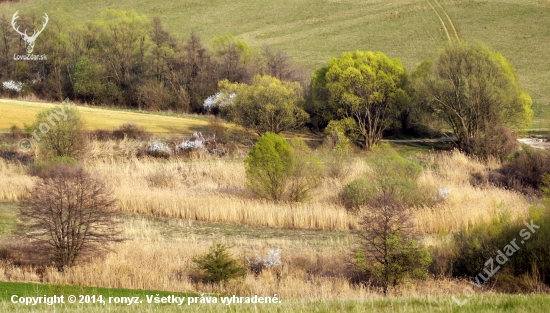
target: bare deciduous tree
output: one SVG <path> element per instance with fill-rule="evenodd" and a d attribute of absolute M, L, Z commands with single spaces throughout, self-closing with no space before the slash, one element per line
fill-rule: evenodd
<path fill-rule="evenodd" d="M 66 267 L 72 267 L 76 261 L 89 254 L 108 250 L 107 243 L 115 241 L 121 241 L 119 223 L 111 209 L 115 203 L 112 193 L 103 180 L 93 175 L 81 167 L 77 166 L 60 165 L 52 169 L 51 175 L 39 181 L 28 193 L 21 203 L 19 216 L 23 222 L 23 229 L 28 237 L 37 245 L 37 251 L 48 257 L 61 272 Z"/>
<path fill-rule="evenodd" d="M 385 296 L 389 288 L 397 285 L 406 277 L 411 277 L 423 279 L 427 277 L 427 267 L 432 261 L 428 250 L 419 246 L 417 242 L 412 239 L 413 232 L 410 211 L 402 204 L 381 199 L 378 205 L 374 206 L 363 218 L 361 222 L 362 230 L 360 234 L 361 245 L 354 251 L 352 261 L 359 271 L 373 275 L 382 288 Z"/>

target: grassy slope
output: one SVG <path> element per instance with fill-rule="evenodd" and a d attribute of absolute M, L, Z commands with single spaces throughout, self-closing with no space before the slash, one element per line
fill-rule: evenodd
<path fill-rule="evenodd" d="M 161 114 L 157 114 L 141 113 L 136 111 L 124 110 L 117 110 L 89 107 L 78 107 L 86 123 L 86 128 L 90 130 L 99 129 L 105 129 L 109 130 L 128 122 L 133 122 L 145 127 L 149 132 L 156 133 L 185 134 L 189 134 L 195 131 L 203 131 L 207 125 L 206 117 L 184 116 L 168 116 Z M 6 131 L 14 124 L 22 128 L 24 124 L 30 125 L 34 121 L 36 113 L 41 109 L 53 107 L 55 104 L 0 99 L 0 131 Z"/>
<path fill-rule="evenodd" d="M 331 57 L 340 55 L 344 51 L 360 49 L 380 50 L 392 57 L 400 58 L 408 70 L 412 72 L 423 59 L 433 58 L 447 39 L 438 19 L 425 0 L 401 0 L 397 1 L 375 0 L 283 0 L 274 2 L 265 0 L 226 1 L 218 0 L 207 1 L 187 0 L 152 1 L 140 0 L 121 1 L 97 0 L 92 1 L 46 0 L 23 0 L 17 3 L 5 3 L 0 5 L 0 13 L 10 16 L 18 9 L 24 14 L 50 12 L 50 21 L 55 19 L 55 10 L 60 7 L 78 21 L 97 20 L 103 8 L 134 9 L 150 17 L 159 16 L 170 30 L 184 39 L 193 27 L 208 43 L 214 36 L 230 33 L 246 40 L 254 46 L 270 44 L 288 51 L 297 59 L 312 69 L 323 64 Z M 516 68 L 526 88 L 536 103 L 537 118 L 533 127 L 550 127 L 550 112 L 541 106 L 550 105 L 550 91 L 547 86 L 550 79 L 550 63 L 547 58 L 550 47 L 550 5 L 544 1 L 526 0 L 439 0 L 453 21 L 461 38 L 470 41 L 480 40 L 493 49 L 502 53 Z M 85 2 L 86 10 L 81 8 Z"/>

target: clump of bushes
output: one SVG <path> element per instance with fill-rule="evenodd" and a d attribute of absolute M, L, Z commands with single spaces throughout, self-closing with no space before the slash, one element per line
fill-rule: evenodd
<path fill-rule="evenodd" d="M 244 276 L 245 270 L 243 266 L 229 254 L 227 246 L 221 243 L 213 243 L 206 254 L 193 258 L 192 260 L 196 265 L 198 270 L 205 281 L 215 283 L 224 283 L 231 279 L 232 279 Z"/>
<path fill-rule="evenodd" d="M 273 249 L 264 257 L 257 254 L 251 258 L 246 257 L 247 262 L 247 266 L 250 271 L 253 272 L 256 277 L 260 274 L 265 270 L 282 266 L 282 263 L 280 254 L 282 250 L 280 249 Z"/>
<path fill-rule="evenodd" d="M 503 161 L 508 156 L 518 150 L 519 144 L 516 135 L 507 127 L 501 126 L 487 130 L 472 140 L 471 147 L 471 153 L 484 159 L 491 157 L 494 157 Z"/>
<path fill-rule="evenodd" d="M 112 131 L 112 136 L 116 139 L 122 140 L 126 138 L 127 139 L 131 139 L 145 141 L 150 139 L 151 134 L 146 131 L 145 128 L 134 123 L 126 123 Z"/>
<path fill-rule="evenodd" d="M 154 157 L 157 158 L 163 158 L 167 159 L 170 158 L 171 154 L 172 151 L 168 145 L 168 144 L 158 141 L 154 141 L 147 144 L 146 152 L 148 156 Z"/>
<path fill-rule="evenodd" d="M 471 228 L 464 228 L 454 236 L 454 257 L 452 261 L 452 274 L 456 277 L 467 277 L 481 286 L 493 278 L 491 284 L 497 289 L 507 292 L 517 292 L 519 281 L 537 280 L 546 284 L 550 284 L 550 208 L 547 203 L 546 207 L 532 208 L 528 219 L 511 219 L 509 214 L 504 213 L 487 222 L 482 222 Z M 528 286 L 519 286 L 519 288 L 525 290 Z"/>
<path fill-rule="evenodd" d="M 205 136 L 200 132 L 194 132 L 190 138 L 184 140 L 180 143 L 175 146 L 175 153 L 181 155 L 192 157 L 202 153 L 208 154 L 219 157 L 226 155 L 227 151 L 226 147 L 222 143 L 218 141 L 218 137 L 214 134 L 210 136 Z"/>
<path fill-rule="evenodd" d="M 390 203 L 398 203 L 407 206 L 415 206 L 430 205 L 438 199 L 438 192 L 436 188 L 432 186 L 423 186 L 418 183 L 418 179 L 422 171 L 422 167 L 418 164 L 412 161 L 406 159 L 401 156 L 387 144 L 373 147 L 372 152 L 367 161 L 370 167 L 370 171 L 358 178 L 345 185 L 339 196 L 342 203 L 349 211 L 355 213 L 359 212 L 360 208 L 366 206 L 373 207 Z"/>
<path fill-rule="evenodd" d="M 524 146 L 522 150 L 517 152 L 504 164 L 500 170 L 490 173 L 489 180 L 495 184 L 527 194 L 541 195 L 540 188 L 543 182 L 542 177 L 546 174 L 550 174 L 550 151 Z"/>
<path fill-rule="evenodd" d="M 90 139 L 101 141 L 116 140 L 132 139 L 142 141 L 148 141 L 151 137 L 151 133 L 147 132 L 145 128 L 134 123 L 125 123 L 111 131 L 103 129 L 99 129 L 88 133 L 89 140 Z"/>
<path fill-rule="evenodd" d="M 248 156 L 245 160 L 245 167 L 247 179 L 247 187 L 253 192 L 259 196 L 276 202 L 287 199 L 293 201 L 303 201 L 308 199 L 312 190 L 316 185 L 320 176 L 321 166 L 318 159 L 311 156 L 311 152 L 303 140 L 295 139 L 291 144 L 279 135 L 267 131 L 258 141 L 251 150 Z"/>

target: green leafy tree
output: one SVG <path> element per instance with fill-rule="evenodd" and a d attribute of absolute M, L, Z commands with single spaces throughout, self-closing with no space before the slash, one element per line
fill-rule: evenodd
<path fill-rule="evenodd" d="M 219 283 L 224 283 L 231 279 L 245 275 L 245 269 L 228 253 L 226 244 L 216 243 L 211 246 L 208 253 L 194 258 L 192 260 L 208 281 Z"/>
<path fill-rule="evenodd" d="M 244 40 L 236 38 L 227 33 L 226 35 L 214 38 L 212 46 L 214 54 L 217 56 L 221 65 L 223 72 L 222 76 L 232 82 L 242 81 L 246 79 L 248 75 L 248 71 L 247 66 L 252 62 L 255 52 Z"/>
<path fill-rule="evenodd" d="M 114 9 L 107 9 L 102 12 L 102 18 L 93 24 L 93 29 L 95 33 L 94 52 L 99 54 L 106 71 L 109 75 L 108 82 L 112 84 L 106 91 L 110 98 L 114 97 L 110 93 L 116 94 L 116 88 L 124 91 L 123 101 L 128 105 L 137 106 L 139 93 L 137 89 L 141 84 L 150 63 L 145 61 L 151 46 L 148 29 L 151 24 L 146 16 L 138 14 L 135 10 L 123 11 L 118 11 Z"/>
<path fill-rule="evenodd" d="M 220 82 L 220 92 L 228 95 L 232 94 L 236 95 L 231 104 L 226 108 L 235 122 L 248 129 L 252 130 L 260 136 L 266 132 L 278 133 L 296 129 L 302 126 L 308 118 L 308 114 L 299 106 L 303 102 L 302 89 L 299 83 L 282 81 L 270 76 L 258 76 L 255 77 L 250 85 L 246 84 L 231 83 L 227 80 Z"/>
<path fill-rule="evenodd" d="M 408 101 L 407 86 L 407 75 L 400 61 L 396 59 L 390 59 L 380 52 L 358 51 L 343 53 L 341 57 L 331 59 L 325 67 L 318 69 L 314 75 L 312 83 L 312 97 L 317 114 L 325 109 L 328 113 L 321 113 L 322 120 L 328 118 L 333 119 L 353 118 L 357 124 L 357 128 L 363 139 L 364 149 L 369 149 L 381 140 L 383 131 L 389 126 L 400 112 L 402 107 L 401 102 Z"/>
<path fill-rule="evenodd" d="M 294 163 L 293 150 L 289 143 L 282 137 L 276 134 L 266 132 L 258 141 L 251 150 L 248 156 L 245 160 L 245 165 L 248 188 L 258 195 L 262 197 L 276 201 L 281 200 L 286 190 L 287 184 L 292 176 L 294 168 Z"/>
<path fill-rule="evenodd" d="M 94 103 L 94 99 L 103 95 L 104 89 L 103 77 L 105 73 L 105 70 L 103 66 L 92 61 L 86 56 L 81 56 L 78 60 L 75 66 L 75 69 L 73 77 L 74 85 L 74 90 L 76 94 Z"/>
<path fill-rule="evenodd" d="M 87 140 L 84 131 L 84 124 L 78 110 L 72 106 L 62 102 L 60 106 L 49 109 L 45 109 L 37 113 L 36 119 L 33 124 L 27 127 L 27 132 L 33 137 L 39 148 L 39 155 L 44 159 L 49 159 L 55 157 L 67 157 L 78 158 L 82 156 L 85 151 L 87 144 Z"/>
<path fill-rule="evenodd" d="M 471 45 L 464 43 L 456 43 L 448 46 L 440 55 L 435 65 L 427 61 L 418 69 L 416 88 L 422 95 L 429 111 L 444 122 L 454 133 L 458 140 L 458 145 L 460 149 L 469 153 L 477 153 L 477 146 L 489 143 L 479 139 L 491 132 L 498 132 L 499 127 L 505 126 L 519 128 L 524 128 L 530 125 L 533 114 L 531 108 L 532 100 L 523 90 L 520 84 L 519 79 L 514 69 L 501 54 L 493 52 L 479 44 Z"/>

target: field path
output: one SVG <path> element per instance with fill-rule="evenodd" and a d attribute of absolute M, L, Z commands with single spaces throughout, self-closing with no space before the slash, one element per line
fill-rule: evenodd
<path fill-rule="evenodd" d="M 450 17 L 446 11 L 442 6 L 438 0 L 434 0 L 435 2 L 441 9 L 447 18 L 452 28 L 454 33 L 457 40 L 461 40 L 460 39 L 457 32 L 453 22 L 452 21 Z"/>
<path fill-rule="evenodd" d="M 426 0 L 439 19 L 443 27 L 449 42 L 452 42 L 452 39 L 449 32 L 447 27 L 446 24 L 437 10 L 432 4 L 430 0 Z M 438 0 L 435 0 L 441 9 L 444 9 L 438 4 L 440 3 L 436 1 Z M 450 22 L 450 19 L 444 10 L 443 10 L 447 16 Z M 451 24 L 452 26 L 452 21 Z"/>

